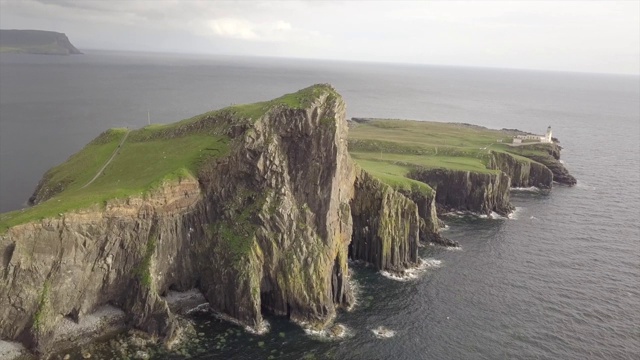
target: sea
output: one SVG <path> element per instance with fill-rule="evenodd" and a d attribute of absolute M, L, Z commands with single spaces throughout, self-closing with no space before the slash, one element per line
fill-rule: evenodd
<path fill-rule="evenodd" d="M 345 337 L 337 340 L 308 332 L 283 318 L 267 316 L 271 331 L 259 336 L 205 313 L 193 317 L 198 334 L 178 353 L 150 352 L 154 359 L 575 359 L 640 359 L 640 80 L 639 76 L 501 69 L 243 57 L 88 51 L 81 56 L 0 55 L 0 212 L 22 208 L 44 172 L 64 160 L 109 127 L 138 128 L 151 123 L 169 123 L 226 106 L 270 99 L 318 83 L 331 83 L 347 101 L 347 117 L 371 117 L 471 123 L 492 128 L 514 128 L 542 134 L 549 125 L 561 142 L 563 163 L 578 180 L 576 187 L 556 185 L 549 194 L 523 188 L 511 194 L 516 210 L 510 217 L 447 216 L 443 235 L 462 244 L 458 251 L 428 244 L 419 250 L 424 265 L 409 279 L 397 279 L 366 266 L 353 264 L 351 278 L 357 290 L 357 303 L 351 311 L 339 313 L 336 321 L 347 329 Z M 93 358 L 119 358 L 106 350 Z M 382 337 L 374 331 L 382 326 L 389 331 Z"/>

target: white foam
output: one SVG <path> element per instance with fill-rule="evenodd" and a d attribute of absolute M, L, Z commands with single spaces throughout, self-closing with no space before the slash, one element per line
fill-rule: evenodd
<path fill-rule="evenodd" d="M 520 207 L 515 207 L 515 209 L 510 213 L 507 216 L 508 219 L 517 220 L 518 218 L 518 213 L 524 208 Z"/>
<path fill-rule="evenodd" d="M 250 333 L 258 335 L 262 335 L 266 333 L 270 330 L 270 325 L 268 321 L 263 319 L 262 322 L 255 327 L 248 326 L 248 325 L 244 327 L 245 331 L 249 332 Z"/>
<path fill-rule="evenodd" d="M 490 219 L 498 219 L 502 220 L 509 219 L 509 214 L 506 216 L 504 216 L 495 212 L 492 211 L 490 215 L 487 217 Z"/>
<path fill-rule="evenodd" d="M 349 269 L 349 276 L 347 280 L 352 291 L 353 296 L 353 300 L 352 304 L 349 305 L 346 310 L 351 312 L 354 308 L 355 309 L 359 302 L 358 301 L 359 298 L 362 293 L 362 289 L 358 281 L 352 276 L 351 275 L 351 269 Z"/>
<path fill-rule="evenodd" d="M 396 332 L 381 325 L 381 326 L 378 327 L 374 329 L 371 329 L 372 332 L 377 338 L 382 339 L 391 338 L 395 336 Z"/>
<path fill-rule="evenodd" d="M 596 190 L 596 187 L 589 185 L 581 181 L 577 181 L 576 186 L 576 188 L 581 188 L 579 189 L 587 190 L 591 191 Z"/>
<path fill-rule="evenodd" d="M 525 192 L 540 192 L 540 188 L 533 186 L 529 187 L 514 187 L 510 188 L 510 191 Z"/>
<path fill-rule="evenodd" d="M 309 336 L 313 337 L 320 340 L 340 340 L 354 335 L 354 333 L 351 329 L 346 326 L 342 324 L 337 323 L 330 327 L 320 330 L 315 330 L 307 327 L 303 327 L 304 332 Z"/>
<path fill-rule="evenodd" d="M 262 335 L 266 333 L 270 330 L 270 325 L 267 321 L 263 319 L 261 323 L 254 327 L 241 323 L 240 321 L 228 315 L 220 313 L 214 313 L 214 316 L 220 319 L 231 323 L 239 326 L 243 326 L 244 330 L 252 334 L 258 335 Z"/>
<path fill-rule="evenodd" d="M 433 259 L 432 257 L 427 259 L 420 259 L 419 264 L 415 267 L 404 270 L 402 273 L 396 273 L 383 270 L 379 272 L 383 276 L 389 279 L 404 282 L 416 279 L 428 268 L 436 268 L 441 266 L 442 260 Z"/>

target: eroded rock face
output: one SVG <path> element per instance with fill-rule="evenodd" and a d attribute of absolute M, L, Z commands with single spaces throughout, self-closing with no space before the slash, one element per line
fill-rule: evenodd
<path fill-rule="evenodd" d="M 363 171 L 359 171 L 355 183 L 355 195 L 351 203 L 351 211 L 354 226 L 353 239 L 349 248 L 349 254 L 351 258 L 365 261 L 374 265 L 378 269 L 401 270 L 417 264 L 418 260 L 418 245 L 421 220 L 418 213 L 418 206 L 410 199 Z"/>
<path fill-rule="evenodd" d="M 577 184 L 577 180 L 573 177 L 559 160 L 552 156 L 528 156 L 533 160 L 546 166 L 553 174 L 553 181 L 557 182 L 561 184 L 572 186 Z"/>
<path fill-rule="evenodd" d="M 545 166 L 537 162 L 520 161 L 510 154 L 492 151 L 488 167 L 491 169 L 499 169 L 508 175 L 511 180 L 511 187 L 529 187 L 533 186 L 542 189 L 551 189 L 553 181 L 553 174 L 551 170 Z"/>
<path fill-rule="evenodd" d="M 511 212 L 513 208 L 509 201 L 511 179 L 504 173 L 481 173 L 443 169 L 418 169 L 408 173 L 410 178 L 426 183 L 434 189 L 436 194 L 436 201 L 443 211 L 466 211 L 484 214 L 496 213 L 505 215 Z"/>
<path fill-rule="evenodd" d="M 170 290 L 200 289 L 213 308 L 243 324 L 257 328 L 262 325 L 262 311 L 268 311 L 316 327 L 325 327 L 333 318 L 337 308 L 348 306 L 353 301 L 348 279 L 348 247 L 352 237 L 351 201 L 354 190 L 355 172 L 346 149 L 347 126 L 344 117 L 345 105 L 334 90 L 328 90 L 305 109 L 276 107 L 255 122 L 246 121 L 226 127 L 233 142 L 230 155 L 207 164 L 196 177 L 165 184 L 145 197 L 110 201 L 105 208 L 95 207 L 13 227 L 0 237 L 0 338 L 19 340 L 40 353 L 52 351 L 54 330 L 64 316 L 76 321 L 105 303 L 125 310 L 129 325 L 168 339 L 174 335 L 175 318 L 162 296 Z"/>
<path fill-rule="evenodd" d="M 59 217 L 13 227 L 0 237 L 0 248 L 4 254 L 0 268 L 3 272 L 0 281 L 0 334 L 3 338 L 18 339 L 41 353 L 48 353 L 56 326 L 65 316 L 75 321 L 101 305 L 111 304 L 124 308 L 131 322 L 155 334 L 170 334 L 171 317 L 164 303 L 157 295 L 167 284 L 167 275 L 185 265 L 161 255 L 156 249 L 171 248 L 188 249 L 188 238 L 181 236 L 184 232 L 185 214 L 202 199 L 199 183 L 194 178 L 163 186 L 145 199 L 114 200 L 103 209 L 98 207 L 63 214 Z M 179 271 L 188 272 L 190 267 Z M 179 252 L 171 256 L 179 257 Z"/>

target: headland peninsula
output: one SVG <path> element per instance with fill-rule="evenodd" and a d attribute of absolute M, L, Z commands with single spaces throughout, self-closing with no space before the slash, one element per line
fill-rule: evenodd
<path fill-rule="evenodd" d="M 266 102 L 232 106 L 167 125 L 150 125 L 140 129 L 108 129 L 67 160 L 45 173 L 30 200 L 32 207 L 0 215 L 0 339 L 24 346 L 29 352 L 45 358 L 113 332 L 134 329 L 165 344 L 170 352 L 190 333 L 189 324 L 182 317 L 185 307 L 204 306 L 253 332 L 268 331 L 262 314 L 284 316 L 303 327 L 339 336 L 340 328 L 334 322 L 337 311 L 348 311 L 356 299 L 349 278 L 349 260 L 361 261 L 398 276 L 419 265 L 418 248 L 425 241 L 445 246 L 457 246 L 439 234 L 442 224 L 437 214 L 452 211 L 507 215 L 513 208 L 508 199 L 512 187 L 552 188 L 554 181 L 571 185 L 576 183 L 559 161 L 560 147 L 556 141 L 513 145 L 513 139 L 527 134 L 514 130 L 493 130 L 468 124 L 372 119 L 345 119 L 346 106 L 341 96 L 330 86 L 322 83 Z"/>
<path fill-rule="evenodd" d="M 63 33 L 50 31 L 34 30 L 14 30 L 0 29 L 0 53 L 19 53 L 49 55 L 65 55 L 82 54 L 69 40 L 67 36 Z"/>

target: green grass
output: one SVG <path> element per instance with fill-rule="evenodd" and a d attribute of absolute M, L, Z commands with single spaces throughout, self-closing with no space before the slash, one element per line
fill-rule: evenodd
<path fill-rule="evenodd" d="M 60 190 L 51 198 L 31 208 L 0 214 L 0 234 L 13 226 L 31 221 L 54 217 L 69 211 L 105 204 L 107 200 L 135 196 L 143 196 L 166 181 L 173 181 L 181 177 L 196 176 L 200 165 L 208 159 L 224 156 L 230 151 L 231 141 L 225 135 L 231 126 L 256 120 L 274 107 L 281 106 L 296 109 L 306 108 L 323 95 L 336 98 L 340 96 L 328 85 L 315 85 L 273 100 L 259 103 L 233 106 L 203 114 L 171 124 L 163 125 L 152 125 L 130 132 L 123 146 L 118 147 L 128 129 L 112 129 L 102 134 L 62 164 L 55 167 L 46 173 L 44 179 L 48 188 Z M 103 174 L 87 187 L 82 187 L 94 177 L 115 151 L 119 151 L 114 159 L 106 168 Z M 328 121 L 322 121 L 324 127 L 332 124 Z"/>
<path fill-rule="evenodd" d="M 401 120 L 385 120 L 379 119 L 351 125 L 349 137 L 349 151 L 356 162 L 366 171 L 393 187 L 405 188 L 414 186 L 413 181 L 405 177 L 409 170 L 415 168 L 440 168 L 483 173 L 496 173 L 500 171 L 487 168 L 492 151 L 510 153 L 519 161 L 527 162 L 532 161 L 516 154 L 527 155 L 544 152 L 544 144 L 527 147 L 512 147 L 506 144 L 511 142 L 512 135 L 509 131 L 494 130 L 467 124 Z"/>
<path fill-rule="evenodd" d="M 112 130 L 102 135 L 73 156 L 66 162 L 52 169 L 48 174 L 48 183 L 53 185 L 59 182 L 67 183 L 65 190 L 46 201 L 31 208 L 0 214 L 0 232 L 6 231 L 9 227 L 30 221 L 53 217 L 68 211 L 105 203 L 108 199 L 142 196 L 165 181 L 169 181 L 188 176 L 195 176 L 201 163 L 209 158 L 223 156 L 228 152 L 228 139 L 224 136 L 201 133 L 189 134 L 185 136 L 164 139 L 162 132 L 168 127 L 146 128 L 132 132 L 120 151 L 98 179 L 87 187 L 82 187 L 91 180 L 117 147 L 125 131 L 120 129 Z"/>
<path fill-rule="evenodd" d="M 145 248 L 145 253 L 141 263 L 134 269 L 134 273 L 135 273 L 141 285 L 148 289 L 152 286 L 151 264 L 152 260 L 156 247 L 156 235 L 152 233 L 149 238 Z"/>
<path fill-rule="evenodd" d="M 379 180 L 397 190 L 417 192 L 427 195 L 432 194 L 432 188 L 426 184 L 406 177 L 411 169 L 411 166 L 394 164 L 382 161 L 354 158 L 357 164 L 368 173 Z"/>
<path fill-rule="evenodd" d="M 328 92 L 330 96 L 339 97 L 336 91 L 332 89 L 329 85 L 322 84 L 318 85 L 314 85 L 291 94 L 287 94 L 275 99 L 268 101 L 249 104 L 242 104 L 229 107 L 228 110 L 232 111 L 237 115 L 251 119 L 254 121 L 258 119 L 275 106 L 282 105 L 292 109 L 301 109 L 309 107 L 312 103 L 322 95 Z"/>

